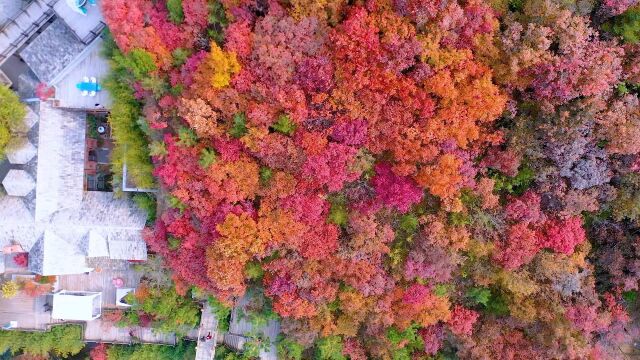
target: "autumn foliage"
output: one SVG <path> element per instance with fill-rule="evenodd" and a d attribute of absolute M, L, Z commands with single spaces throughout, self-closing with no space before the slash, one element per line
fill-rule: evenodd
<path fill-rule="evenodd" d="M 144 234 L 151 249 L 165 258 L 181 290 L 194 285 L 228 305 L 257 288 L 280 318 L 287 356 L 310 348 L 321 358 L 395 358 L 534 359 L 588 359 L 623 358 L 621 350 L 639 335 L 632 309 L 640 278 L 640 114 L 638 110 L 640 67 L 637 48 L 599 26 L 624 12 L 633 4 L 623 1 L 590 2 L 445 0 L 289 1 L 266 0 L 182 1 L 183 18 L 169 12 L 164 1 L 104 1 L 105 18 L 133 76 L 136 101 L 142 102 L 152 141 L 153 171 L 165 195 L 157 222 Z"/>

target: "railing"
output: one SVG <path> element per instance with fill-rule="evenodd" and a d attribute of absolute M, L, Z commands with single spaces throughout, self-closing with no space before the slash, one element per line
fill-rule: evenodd
<path fill-rule="evenodd" d="M 42 0 L 34 0 L 5 23 L 0 30 L 0 35 L 5 34 L 10 27 L 14 26 L 20 29 L 20 35 L 15 39 L 11 39 L 7 36 L 11 42 L 7 47 L 0 52 L 0 65 L 7 59 L 21 46 L 46 22 L 53 17 L 55 13 L 52 7 L 60 0 L 50 0 L 46 1 Z M 32 21 L 30 25 L 24 30 L 21 29 L 18 20 L 26 14 L 31 7 L 48 7 L 38 19 L 34 22 Z"/>
<path fill-rule="evenodd" d="M 88 33 L 82 40 L 83 43 L 88 44 L 90 43 L 103 33 L 102 32 L 106 26 L 103 22 L 101 22 Z"/>

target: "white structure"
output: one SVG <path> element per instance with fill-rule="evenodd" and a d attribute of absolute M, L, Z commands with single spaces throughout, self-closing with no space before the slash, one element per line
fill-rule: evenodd
<path fill-rule="evenodd" d="M 134 292 L 136 290 L 133 288 L 118 288 L 120 289 L 116 289 L 116 306 L 127 308 L 132 306 L 131 305 L 124 302 L 124 298 L 130 293 Z"/>
<path fill-rule="evenodd" d="M 71 321 L 89 321 L 97 319 L 101 316 L 101 306 L 102 296 L 100 292 L 73 292 L 63 290 L 53 295 L 52 314 L 52 319 Z"/>
<path fill-rule="evenodd" d="M 23 137 L 14 137 L 9 143 L 7 147 L 8 149 L 6 156 L 10 163 L 15 164 L 26 164 L 30 161 L 36 156 L 37 152 L 35 147 L 27 138 Z"/>
<path fill-rule="evenodd" d="M 112 103 L 106 90 L 100 91 L 93 97 L 83 97 L 75 85 L 85 77 L 96 78 L 99 85 L 109 71 L 108 62 L 100 56 L 103 41 L 98 37 L 104 27 L 99 0 L 95 6 L 88 5 L 86 16 L 79 14 L 69 7 L 66 0 L 32 0 L 24 3 L 21 9 L 6 14 L 5 26 L 0 25 L 0 65 L 15 54 L 26 64 L 40 81 L 56 88 L 56 95 L 52 102 L 42 102 L 28 109 L 22 136 L 32 141 L 19 143 L 8 155 L 10 172 L 2 183 L 9 196 L 0 197 L 0 249 L 9 245 L 19 245 L 29 253 L 29 270 L 40 275 L 57 275 L 80 274 L 92 270 L 87 260 L 93 258 L 110 258 L 116 260 L 146 260 L 147 250 L 141 235 L 147 215 L 130 200 L 118 198 L 114 193 L 85 191 L 85 170 L 88 166 L 86 110 L 106 110 Z M 8 1 L 14 5 L 21 0 L 0 0 L 0 13 L 11 8 L 1 5 Z"/>
<path fill-rule="evenodd" d="M 29 270 L 40 275 L 56 275 L 79 274 L 92 270 L 86 258 L 103 257 L 120 260 L 146 260 L 147 254 L 146 245 L 140 234 L 146 223 L 146 214 L 128 199 L 116 198 L 115 193 L 84 191 L 84 176 L 86 117 L 84 113 L 64 110 L 53 107 L 49 102 L 40 103 L 39 133 L 44 135 L 39 137 L 37 148 L 37 162 L 35 181 L 26 171 L 12 169 L 2 183 L 10 196 L 0 197 L 0 248 L 17 243 L 29 253 Z"/>
<path fill-rule="evenodd" d="M 22 170 L 17 170 L 13 169 L 8 172 L 2 183 L 8 195 L 13 196 L 25 196 L 29 194 L 35 187 L 35 182 L 32 177 L 26 171 Z"/>

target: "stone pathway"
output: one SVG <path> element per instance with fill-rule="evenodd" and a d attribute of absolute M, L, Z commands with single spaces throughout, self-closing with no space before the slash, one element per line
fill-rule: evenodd
<path fill-rule="evenodd" d="M 209 305 L 205 304 L 202 312 L 201 321 L 198 333 L 198 339 L 195 360 L 213 360 L 215 353 L 216 342 L 217 336 L 217 328 L 218 322 L 216 316 L 213 314 Z M 210 332 L 212 338 L 207 340 L 202 340 L 203 337 L 207 337 Z"/>

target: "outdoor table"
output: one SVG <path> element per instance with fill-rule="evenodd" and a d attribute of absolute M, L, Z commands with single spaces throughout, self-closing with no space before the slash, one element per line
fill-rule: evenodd
<path fill-rule="evenodd" d="M 96 91 L 96 92 L 101 90 L 101 86 L 97 83 L 85 82 L 81 82 L 77 84 L 76 85 L 76 86 L 79 90 L 91 92 L 92 91 Z"/>
<path fill-rule="evenodd" d="M 118 277 L 112 280 L 112 284 L 117 288 L 122 288 L 120 287 L 124 286 L 124 280 L 122 278 Z"/>

